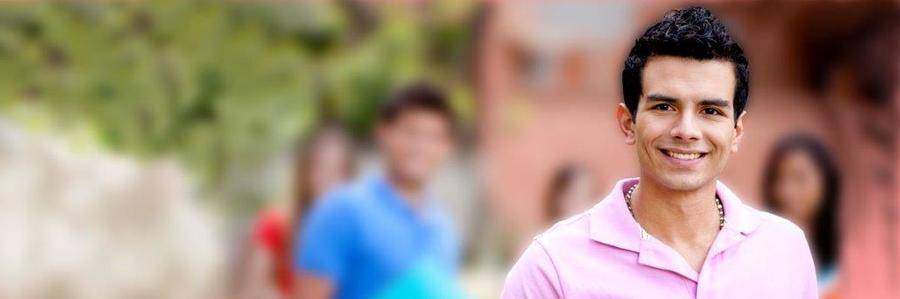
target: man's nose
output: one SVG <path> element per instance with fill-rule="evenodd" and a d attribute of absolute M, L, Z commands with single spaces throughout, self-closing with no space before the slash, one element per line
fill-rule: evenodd
<path fill-rule="evenodd" d="M 672 129 L 671 128 L 670 135 L 675 138 L 686 141 L 695 141 L 700 139 L 702 135 L 694 115 L 689 113 L 683 113 L 679 118 Z"/>

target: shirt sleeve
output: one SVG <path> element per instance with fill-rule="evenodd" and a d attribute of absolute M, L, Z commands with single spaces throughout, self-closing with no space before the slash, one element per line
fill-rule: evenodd
<path fill-rule="evenodd" d="M 449 220 L 445 222 L 446 228 L 444 232 L 444 236 L 445 240 L 442 246 L 448 251 L 449 269 L 452 275 L 456 276 L 459 271 L 459 267 L 462 256 L 461 244 L 458 232 Z"/>
<path fill-rule="evenodd" d="M 539 298 L 562 298 L 561 285 L 557 270 L 546 250 L 538 241 L 533 241 L 513 267 L 508 274 L 505 283 L 501 296 L 502 299 Z"/>
<path fill-rule="evenodd" d="M 354 237 L 355 225 L 353 218 L 354 213 L 349 201 L 339 197 L 334 197 L 323 199 L 307 216 L 302 225 L 299 235 L 295 236 L 299 242 L 294 248 L 295 268 L 299 272 L 310 273 L 327 279 L 337 285 L 348 270 L 348 265 Z"/>
<path fill-rule="evenodd" d="M 267 210 L 259 214 L 253 228 L 253 238 L 256 245 L 266 250 L 277 251 L 283 239 L 288 236 L 284 236 L 284 224 L 278 216 L 277 212 Z"/>
<path fill-rule="evenodd" d="M 807 298 L 812 299 L 819 298 L 817 281 L 816 270 L 812 255 L 804 233 L 800 231 L 801 236 L 800 241 L 800 250 L 799 255 L 802 256 L 801 261 L 802 281 L 801 281 L 803 290 L 801 298 Z"/>

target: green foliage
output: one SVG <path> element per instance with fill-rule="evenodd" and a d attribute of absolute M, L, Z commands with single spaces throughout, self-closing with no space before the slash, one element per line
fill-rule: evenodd
<path fill-rule="evenodd" d="M 196 173 L 207 190 L 220 189 L 235 191 L 224 197 L 245 197 L 259 201 L 267 191 L 235 186 L 260 172 L 312 124 L 323 117 L 343 119 L 359 137 L 367 134 L 378 106 L 390 89 L 406 82 L 426 78 L 448 88 L 463 112 L 471 111 L 464 70 L 468 45 L 466 17 L 444 17 L 432 22 L 391 6 L 375 9 L 375 25 L 351 18 L 350 9 L 360 9 L 351 1 L 290 4 L 175 0 L 117 3 L 50 3 L 4 4 L 0 10 L 0 113 L 32 127 L 44 127 L 53 130 L 87 130 L 104 148 L 144 158 L 172 155 L 176 157 Z M 443 9 L 434 9 L 432 14 L 440 14 Z"/>

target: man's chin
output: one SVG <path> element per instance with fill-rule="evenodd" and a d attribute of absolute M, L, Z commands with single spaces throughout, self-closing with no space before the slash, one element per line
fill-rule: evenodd
<path fill-rule="evenodd" d="M 715 179 L 709 179 L 701 178 L 701 176 L 696 174 L 661 174 L 659 177 L 659 184 L 673 191 L 692 191 L 697 190 L 709 184 L 709 183 Z"/>
<path fill-rule="evenodd" d="M 417 170 L 405 170 L 398 173 L 403 181 L 407 184 L 418 185 L 423 185 L 427 183 L 429 176 L 428 172 L 416 169 Z"/>

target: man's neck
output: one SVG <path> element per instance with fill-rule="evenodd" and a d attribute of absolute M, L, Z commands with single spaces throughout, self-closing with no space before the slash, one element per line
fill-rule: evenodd
<path fill-rule="evenodd" d="M 718 231 L 720 222 L 715 197 L 715 182 L 694 190 L 687 191 L 673 190 L 659 184 L 650 179 L 642 178 L 632 197 L 632 203 L 636 219 L 647 232 L 667 244 L 692 243 L 711 243 Z"/>
<path fill-rule="evenodd" d="M 417 208 L 423 200 L 425 192 L 425 184 L 421 182 L 414 180 L 403 178 L 403 176 L 395 174 L 394 172 L 388 171 L 387 179 L 392 188 L 399 194 L 401 198 L 409 203 L 411 207 Z"/>

